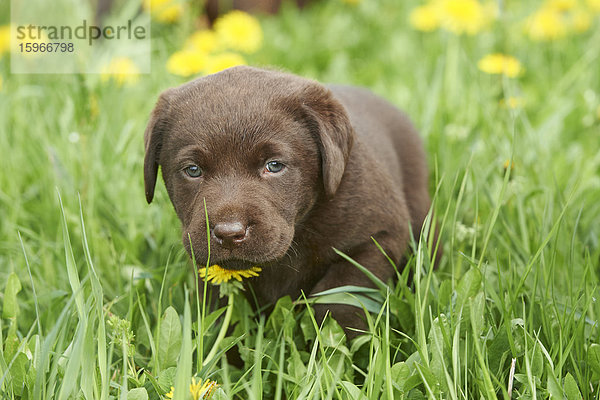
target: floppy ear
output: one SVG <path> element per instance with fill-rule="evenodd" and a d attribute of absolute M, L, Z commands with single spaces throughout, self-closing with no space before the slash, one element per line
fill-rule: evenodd
<path fill-rule="evenodd" d="M 334 97 L 330 90 L 319 84 L 315 84 L 306 89 L 303 101 L 303 107 L 308 113 L 311 131 L 316 139 L 321 155 L 321 167 L 325 193 L 329 199 L 335 194 L 343 176 L 352 146 L 354 138 L 354 132 L 345 109 Z"/>
<path fill-rule="evenodd" d="M 168 111 L 170 105 L 164 92 L 159 98 L 155 107 L 152 112 L 144 134 L 145 147 L 144 170 L 145 193 L 147 202 L 151 203 L 153 198 L 158 171 L 160 151 L 164 134 L 166 130 L 165 117 Z"/>

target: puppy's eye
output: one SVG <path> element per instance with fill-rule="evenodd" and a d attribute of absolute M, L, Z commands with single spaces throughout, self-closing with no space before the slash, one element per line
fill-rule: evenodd
<path fill-rule="evenodd" d="M 273 173 L 277 173 L 282 171 L 283 170 L 285 166 L 283 163 L 276 161 L 271 161 L 267 163 L 265 167 L 266 171 Z"/>
<path fill-rule="evenodd" d="M 192 178 L 197 178 L 201 176 L 202 174 L 202 170 L 199 166 L 195 165 L 188 165 L 184 170 L 185 174 Z"/>

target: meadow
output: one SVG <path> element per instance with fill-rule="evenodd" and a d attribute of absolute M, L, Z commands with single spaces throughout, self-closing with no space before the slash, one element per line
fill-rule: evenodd
<path fill-rule="evenodd" d="M 198 26 L 196 2 L 177 2 L 188 10 L 157 15 L 152 27 L 152 73 L 138 75 L 127 59 L 107 68 L 104 75 L 10 75 L 9 54 L 0 30 L 0 301 L 0 397 L 4 399 L 351 399 L 600 398 L 599 274 L 600 261 L 600 3 L 596 0 L 501 1 L 483 4 L 473 0 L 433 0 L 429 2 L 386 0 L 318 1 L 301 11 L 287 4 L 278 14 L 222 24 L 209 33 Z M 256 314 L 240 294 L 229 294 L 228 307 L 209 311 L 199 297 L 195 269 L 180 243 L 180 227 L 161 180 L 153 204 L 146 205 L 143 183 L 143 130 L 160 91 L 240 62 L 279 68 L 321 81 L 366 86 L 408 112 L 424 139 L 429 159 L 435 220 L 442 230 L 444 254 L 440 267 L 432 270 L 425 236 L 415 243 L 407 264 L 395 282 L 377 282 L 377 290 L 330 294 L 330 300 L 361 303 L 369 312 L 369 331 L 349 343 L 334 320 L 317 326 L 307 299 L 281 299 L 270 316 Z M 241 369 L 228 364 L 224 351 L 236 346 L 245 365 Z M 0 4 L 0 25 L 8 25 L 8 4 Z"/>

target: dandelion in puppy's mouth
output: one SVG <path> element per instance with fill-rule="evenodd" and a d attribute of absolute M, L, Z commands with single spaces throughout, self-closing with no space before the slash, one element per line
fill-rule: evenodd
<path fill-rule="evenodd" d="M 259 266 L 254 266 L 248 269 L 242 270 L 232 270 L 226 269 L 216 264 L 206 268 L 199 269 L 199 276 L 210 283 L 217 285 L 235 279 L 241 282 L 243 278 L 257 277 L 262 270 Z"/>

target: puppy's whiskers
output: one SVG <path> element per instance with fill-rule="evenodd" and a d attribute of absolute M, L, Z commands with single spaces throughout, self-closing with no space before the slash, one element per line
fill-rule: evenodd
<path fill-rule="evenodd" d="M 291 258 L 288 254 L 288 258 L 290 259 L 290 263 L 283 263 L 282 266 L 286 268 L 290 269 L 295 272 L 297 273 L 301 272 L 299 270 L 299 268 L 293 267 L 291 263 L 293 262 Z"/>
<path fill-rule="evenodd" d="M 289 249 L 290 250 L 293 252 L 295 257 L 299 257 L 300 255 L 300 253 L 298 249 L 298 244 L 296 241 L 292 240 Z M 289 252 L 285 254 L 291 259 L 291 254 L 290 256 Z"/>

